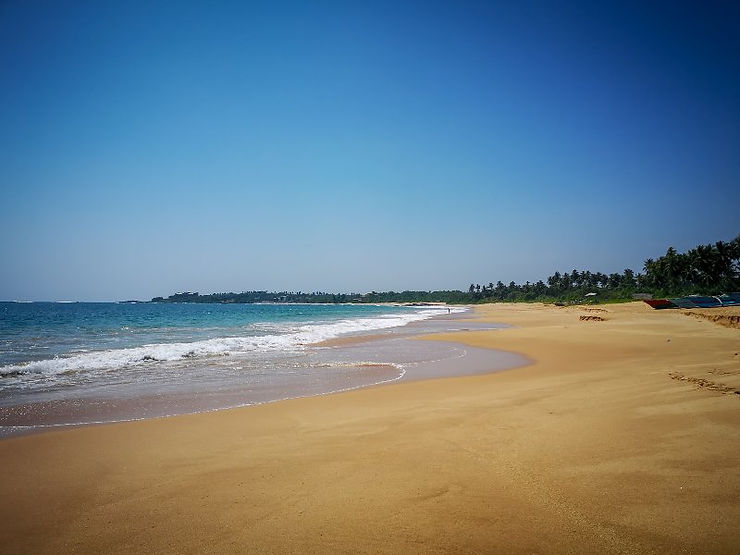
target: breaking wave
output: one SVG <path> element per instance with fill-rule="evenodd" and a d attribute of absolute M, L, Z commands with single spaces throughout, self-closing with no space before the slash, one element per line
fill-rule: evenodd
<path fill-rule="evenodd" d="M 256 330 L 258 334 L 235 337 L 220 337 L 189 342 L 158 343 L 126 348 L 81 352 L 49 359 L 32 361 L 0 367 L 0 386 L 8 377 L 12 381 L 31 375 L 37 377 L 66 375 L 88 371 L 103 372 L 124 368 L 165 362 L 184 361 L 253 353 L 292 352 L 303 350 L 309 345 L 348 334 L 354 334 L 402 326 L 414 321 L 423 320 L 446 312 L 446 309 L 427 309 L 409 313 L 347 319 L 318 323 L 269 325 L 270 332 Z M 461 309 L 452 309 L 456 312 Z"/>

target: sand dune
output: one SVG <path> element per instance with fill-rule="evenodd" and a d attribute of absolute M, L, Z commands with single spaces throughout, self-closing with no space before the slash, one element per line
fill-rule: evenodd
<path fill-rule="evenodd" d="M 740 306 L 735 307 L 725 307 L 709 309 L 701 309 L 683 310 L 682 314 L 692 317 L 705 320 L 728 327 L 736 328 L 740 329 Z"/>

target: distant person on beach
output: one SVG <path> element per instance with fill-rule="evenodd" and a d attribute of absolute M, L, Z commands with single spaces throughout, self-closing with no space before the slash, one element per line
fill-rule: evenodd
<path fill-rule="evenodd" d="M 451 309 L 449 307 L 447 309 L 449 315 L 451 313 Z"/>

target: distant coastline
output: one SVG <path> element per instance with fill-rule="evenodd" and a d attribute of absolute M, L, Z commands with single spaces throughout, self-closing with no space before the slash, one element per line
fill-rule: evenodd
<path fill-rule="evenodd" d="M 467 294 L 462 291 L 413 291 L 393 292 L 345 293 L 312 292 L 310 293 L 281 291 L 283 292 L 270 292 L 262 290 L 237 293 L 217 293 L 202 295 L 197 292 L 179 292 L 167 297 L 155 297 L 149 302 L 160 303 L 220 303 L 224 304 L 235 303 L 249 304 L 256 303 L 291 303 L 326 304 L 398 304 L 416 306 L 431 306 L 443 304 L 469 304 L 470 300 Z"/>
<path fill-rule="evenodd" d="M 645 261 L 642 274 L 627 268 L 621 273 L 607 274 L 585 270 L 560 273 L 556 271 L 544 281 L 504 284 L 501 280 L 482 285 L 471 283 L 467 290 L 443 290 L 431 291 L 413 290 L 358 293 L 298 292 L 289 291 L 271 292 L 261 290 L 200 295 L 198 292 L 179 292 L 166 297 L 153 297 L 150 302 L 224 303 L 259 303 L 270 302 L 293 303 L 360 303 L 365 304 L 394 303 L 469 304 L 499 302 L 620 302 L 657 297 L 677 297 L 694 294 L 715 295 L 740 289 L 740 234 L 731 241 L 698 246 L 680 254 L 671 246 L 664 255 L 655 259 L 649 258 Z"/>

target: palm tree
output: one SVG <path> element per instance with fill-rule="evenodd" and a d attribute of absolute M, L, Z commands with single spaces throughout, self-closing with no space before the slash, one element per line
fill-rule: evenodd
<path fill-rule="evenodd" d="M 658 265 L 652 258 L 648 258 L 644 263 L 644 273 L 643 280 L 645 285 L 650 286 L 660 286 L 660 277 Z"/>
<path fill-rule="evenodd" d="M 671 289 L 675 290 L 680 281 L 682 281 L 682 262 L 681 257 L 671 245 L 667 251 L 665 256 L 663 258 L 663 270 L 665 275 L 665 279 Z"/>
<path fill-rule="evenodd" d="M 714 244 L 718 254 L 718 273 L 720 274 L 720 278 L 723 284 L 731 285 L 734 280 L 733 262 L 729 244 L 722 241 L 719 241 Z"/>
<path fill-rule="evenodd" d="M 719 283 L 716 266 L 716 255 L 711 245 L 700 245 L 688 252 L 692 272 L 694 275 L 698 285 L 707 287 Z"/>
<path fill-rule="evenodd" d="M 630 269 L 624 269 L 623 275 L 622 284 L 629 287 L 635 287 L 635 279 L 634 272 Z"/>
<path fill-rule="evenodd" d="M 563 289 L 570 289 L 571 285 L 571 278 L 570 273 L 566 272 L 562 275 L 561 280 L 561 285 Z"/>

